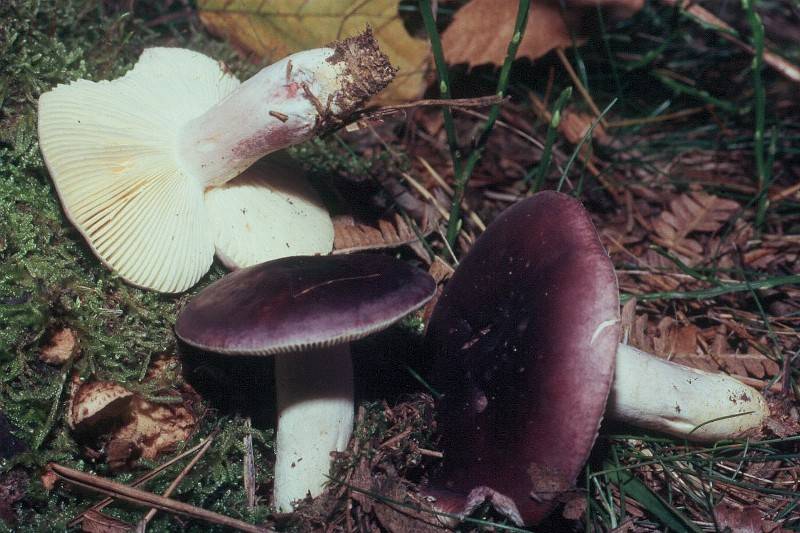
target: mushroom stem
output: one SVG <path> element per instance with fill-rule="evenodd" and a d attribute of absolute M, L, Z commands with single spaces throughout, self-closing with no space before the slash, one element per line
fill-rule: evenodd
<path fill-rule="evenodd" d="M 760 429 L 769 412 L 766 402 L 759 392 L 728 375 L 703 371 L 670 362 L 624 344 L 619 344 L 616 356 L 616 369 L 606 412 L 609 418 L 637 426 L 700 442 L 710 442 L 739 437 Z"/>
<path fill-rule="evenodd" d="M 369 30 L 360 35 L 320 48 L 296 53 L 265 68 L 242 84 L 228 96 L 202 115 L 188 122 L 180 132 L 178 148 L 184 169 L 201 181 L 205 188 L 217 186 L 237 176 L 256 161 L 267 154 L 307 140 L 328 128 L 338 125 L 390 82 L 396 73 Z"/>
<path fill-rule="evenodd" d="M 276 460 L 274 480 L 274 506 L 281 512 L 291 512 L 293 502 L 307 496 L 316 497 L 321 493 L 330 469 L 332 451 L 343 451 L 347 445 L 352 432 L 354 415 L 352 366 L 349 344 L 345 343 L 333 347 L 283 355 L 275 359 L 275 375 L 277 390 L 278 423 L 276 441 Z"/>

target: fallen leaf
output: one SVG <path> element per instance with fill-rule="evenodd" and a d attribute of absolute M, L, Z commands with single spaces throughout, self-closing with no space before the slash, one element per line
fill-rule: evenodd
<path fill-rule="evenodd" d="M 778 364 L 760 353 L 749 353 L 745 354 L 735 353 L 716 354 L 713 358 L 707 355 L 689 354 L 676 355 L 673 360 L 681 364 L 704 370 L 717 371 L 722 370 L 731 375 L 750 376 L 759 379 L 770 378 L 779 374 L 780 370 Z"/>
<path fill-rule="evenodd" d="M 69 361 L 75 353 L 77 343 L 77 339 L 73 331 L 68 328 L 64 328 L 53 333 L 40 353 L 39 359 L 46 363 L 54 365 L 61 365 Z"/>
<path fill-rule="evenodd" d="M 399 214 L 395 213 L 389 218 L 380 218 L 372 224 L 356 220 L 352 215 L 341 215 L 333 218 L 334 230 L 334 254 L 345 254 L 367 250 L 401 246 L 418 240 L 418 236 L 414 231 Z"/>
<path fill-rule="evenodd" d="M 185 384 L 178 393 L 167 387 L 157 393 L 163 396 L 172 396 L 176 403 L 154 403 L 114 382 L 100 381 L 81 384 L 74 381 L 68 411 L 68 425 L 86 441 L 99 445 L 102 437 L 109 436 L 104 448 L 107 462 L 114 469 L 122 468 L 138 458 L 153 459 L 163 452 L 171 450 L 178 444 L 187 440 L 191 436 L 198 419 L 188 405 L 196 396 L 196 392 Z M 179 371 L 176 358 L 169 356 L 162 356 L 155 359 L 147 374 L 148 383 L 157 384 L 167 381 L 172 373 Z"/>
<path fill-rule="evenodd" d="M 509 1 L 485 0 L 472 0 L 455 14 L 453 21 L 443 33 L 442 40 L 446 60 L 451 64 L 464 63 L 471 65 L 488 64 L 501 65 L 505 58 L 514 27 L 518 3 Z M 566 0 L 567 9 L 562 13 L 559 0 L 533 0 L 527 25 L 516 56 L 537 59 L 555 48 L 573 46 L 572 31 L 579 45 L 588 35 L 589 23 L 597 5 L 608 7 L 616 18 L 629 17 L 643 6 L 643 0 Z"/>
<path fill-rule="evenodd" d="M 454 273 L 454 268 L 445 262 L 437 255 L 429 268 L 428 272 L 435 281 L 437 286 L 434 295 L 428 303 L 424 306 L 422 315 L 424 324 L 428 324 L 430 318 L 442 293 L 447 281 L 451 278 Z"/>
<path fill-rule="evenodd" d="M 741 208 L 737 202 L 700 192 L 694 192 L 681 195 L 670 202 L 669 208 L 661 212 L 652 222 L 656 234 L 653 241 L 669 250 L 690 265 L 700 262 L 704 256 L 704 247 L 696 240 L 688 236 L 693 233 L 712 233 L 717 231 Z"/>
<path fill-rule="evenodd" d="M 109 446 L 115 446 L 117 454 L 128 445 L 132 455 L 130 459 L 135 459 L 137 455 L 146 459 L 154 459 L 161 453 L 174 449 L 178 444 L 189 439 L 197 422 L 197 418 L 191 410 L 181 403 L 177 404 L 158 404 L 147 401 L 137 395 L 131 402 L 130 421 L 113 433 Z M 116 456 L 115 461 L 124 462 L 122 456 Z"/>
<path fill-rule="evenodd" d="M 368 25 L 372 26 L 375 36 L 395 67 L 399 68 L 397 78 L 373 101 L 383 103 L 396 103 L 419 97 L 425 87 L 425 77 L 429 47 L 427 40 L 417 39 L 408 34 L 398 13 L 399 0 L 307 0 L 303 2 L 292 0 L 274 0 L 267 2 L 259 0 L 200 0 L 198 4 L 200 19 L 211 32 L 229 40 L 239 49 L 271 62 L 298 51 L 323 46 L 331 42 L 358 34 Z"/>
<path fill-rule="evenodd" d="M 701 330 L 693 324 L 680 324 L 670 317 L 661 318 L 653 331 L 648 331 L 648 320 L 646 315 L 638 315 L 633 319 L 626 315 L 625 310 L 631 311 L 627 306 L 623 310 L 623 324 L 632 323 L 628 340 L 628 344 L 657 356 L 667 358 L 677 363 L 709 372 L 723 372 L 735 376 L 751 377 L 760 380 L 768 380 L 780 373 L 780 365 L 760 352 L 744 353 L 732 352 L 723 334 L 716 331 Z M 707 349 L 701 349 L 699 341 L 704 335 L 714 335 L 714 340 Z"/>
<path fill-rule="evenodd" d="M 93 510 L 88 510 L 83 514 L 83 518 L 81 522 L 82 531 L 89 533 L 125 533 L 133 531 L 134 527 L 131 525 L 101 513 Z"/>

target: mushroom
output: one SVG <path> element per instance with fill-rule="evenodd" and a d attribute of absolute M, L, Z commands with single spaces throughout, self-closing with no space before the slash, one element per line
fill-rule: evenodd
<path fill-rule="evenodd" d="M 691 440 L 706 441 L 740 437 L 760 428 L 769 411 L 760 393 L 727 375 L 713 374 L 677 365 L 620 343 L 619 299 L 615 272 L 589 216 L 578 201 L 560 193 L 542 192 L 507 209 L 487 228 L 460 263 L 435 307 L 426 332 L 425 346 L 435 358 L 433 384 L 443 395 L 438 410 L 444 460 L 427 490 L 439 509 L 464 516 L 486 500 L 518 524 L 536 524 L 551 510 L 559 493 L 571 489 L 595 441 L 604 410 L 610 418 Z"/>
<path fill-rule="evenodd" d="M 293 502 L 309 494 L 314 497 L 320 494 L 330 468 L 330 451 L 342 451 L 348 443 L 353 423 L 353 380 L 349 342 L 385 328 L 422 305 L 434 295 L 435 283 L 428 274 L 401 261 L 384 255 L 355 255 L 284 258 L 236 271 L 207 287 L 182 310 L 176 324 L 176 334 L 183 341 L 201 350 L 231 355 L 274 356 L 278 415 L 273 503 L 282 512 L 291 511 Z"/>
<path fill-rule="evenodd" d="M 282 256 L 330 252 L 333 240 L 332 222 L 316 196 L 305 184 L 299 197 L 273 182 L 275 172 L 298 181 L 297 171 L 276 170 L 273 163 L 251 168 L 263 156 L 306 140 L 334 126 L 388 84 L 395 72 L 369 31 L 322 48 L 300 52 L 267 67 L 242 84 L 226 71 L 221 63 L 199 53 L 179 48 L 147 48 L 133 69 L 118 80 L 94 82 L 82 79 L 56 88 L 40 96 L 38 128 L 41 151 L 66 214 L 101 261 L 130 284 L 163 292 L 180 292 L 192 286 L 209 268 L 216 250 L 228 265 L 243 267 Z M 269 216 L 276 206 L 289 202 L 297 213 L 288 221 Z M 294 229 L 276 239 L 281 245 L 269 246 L 263 236 Z M 251 167 L 246 186 L 230 182 Z M 301 235 L 315 235 L 313 244 L 297 238 Z"/>

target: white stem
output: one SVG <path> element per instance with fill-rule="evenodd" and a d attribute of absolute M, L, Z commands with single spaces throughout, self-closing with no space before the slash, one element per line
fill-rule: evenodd
<path fill-rule="evenodd" d="M 278 416 L 273 502 L 279 512 L 292 512 L 292 503 L 309 495 L 316 497 L 322 492 L 323 486 L 328 480 L 332 451 L 344 451 L 352 433 L 354 414 L 352 362 L 348 343 L 331 348 L 276 355 L 275 370 Z"/>
<path fill-rule="evenodd" d="M 766 402 L 758 391 L 725 374 L 707 372 L 676 364 L 651 355 L 624 344 L 620 344 L 617 353 L 615 374 L 606 414 L 612 419 L 694 441 L 708 442 L 739 437 L 760 429 L 769 412 Z"/>
<path fill-rule="evenodd" d="M 205 188 L 219 185 L 237 176 L 257 160 L 270 153 L 308 139 L 315 133 L 318 123 L 322 120 L 311 94 L 324 106 L 342 87 L 343 62 L 333 64 L 328 61 L 334 53 L 334 48 L 319 48 L 294 54 L 265 68 L 242 84 L 226 98 L 202 115 L 188 122 L 180 133 L 178 149 L 183 168 L 191 175 L 202 182 Z M 333 103 L 331 113 L 340 111 Z"/>

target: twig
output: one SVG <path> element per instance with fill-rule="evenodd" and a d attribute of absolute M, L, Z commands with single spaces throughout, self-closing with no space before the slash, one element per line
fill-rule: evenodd
<path fill-rule="evenodd" d="M 695 2 L 688 2 L 684 0 L 660 0 L 665 4 L 673 7 L 677 6 L 684 12 L 690 15 L 704 25 L 711 27 L 724 39 L 732 43 L 751 54 L 755 53 L 753 48 L 738 38 L 734 29 L 726 23 Z M 800 82 L 800 68 L 768 49 L 764 49 L 763 56 L 763 61 L 791 81 Z"/>
<path fill-rule="evenodd" d="M 540 141 L 522 130 L 502 120 L 498 119 L 495 123 L 496 126 L 507 129 L 524 140 L 541 149 L 544 149 L 544 144 Z M 456 108 L 459 112 L 485 120 L 487 120 L 488 116 L 482 113 L 466 108 Z"/>
<path fill-rule="evenodd" d="M 421 107 L 433 107 L 440 106 L 456 108 L 485 107 L 503 102 L 503 97 L 499 95 L 490 95 L 481 97 L 454 99 L 424 99 L 406 103 L 363 110 L 354 114 L 350 121 L 350 125 L 359 122 L 357 121 L 374 119 L 393 114 L 409 109 Z"/>
<path fill-rule="evenodd" d="M 433 206 L 444 220 L 448 219 L 449 215 L 447 211 L 430 192 L 408 173 L 402 171 L 401 175 L 409 184 Z M 472 239 L 467 235 L 464 235 L 471 244 Z"/>
<path fill-rule="evenodd" d="M 54 463 L 50 463 L 49 468 L 61 479 L 74 485 L 105 494 L 114 498 L 132 503 L 131 504 L 152 507 L 176 514 L 252 533 L 265 533 L 273 531 L 188 504 L 134 488 L 96 476 Z"/>
<path fill-rule="evenodd" d="M 252 427 L 251 418 L 247 417 L 245 421 L 245 427 L 246 433 L 244 437 L 244 443 L 245 453 L 243 463 L 243 483 L 246 496 L 246 502 L 248 509 L 253 510 L 256 504 L 256 491 L 255 468 L 255 463 L 252 434 Z"/>
<path fill-rule="evenodd" d="M 163 493 L 163 497 L 169 497 L 180 484 L 192 469 L 208 450 L 212 443 L 217 432 L 217 430 L 205 439 L 200 449 L 197 453 L 177 476 Z M 136 533 L 144 533 L 148 524 L 157 513 L 157 508 L 153 508 L 138 522 L 136 529 Z"/>
<path fill-rule="evenodd" d="M 437 458 L 443 458 L 444 454 L 441 452 L 424 448 L 419 447 L 415 449 L 420 455 L 432 457 Z"/>
<path fill-rule="evenodd" d="M 149 472 L 138 478 L 130 485 L 133 487 L 137 487 L 152 479 L 165 470 L 177 462 L 194 453 L 206 444 L 202 442 L 185 451 L 161 465 L 160 465 Z M 83 519 L 86 514 L 93 511 L 98 512 L 108 505 L 113 502 L 113 498 L 107 497 L 100 501 L 77 516 L 69 522 L 68 527 L 71 528 L 77 526 Z"/>
<path fill-rule="evenodd" d="M 451 198 L 454 193 L 453 189 L 449 186 L 439 173 L 432 167 L 428 161 L 421 157 L 418 157 L 418 159 L 433 178 L 444 190 Z M 470 219 L 481 232 L 485 231 L 486 225 L 475 212 L 468 208 L 466 202 L 462 202 L 462 209 L 467 213 Z"/>
<path fill-rule="evenodd" d="M 615 121 L 609 121 L 607 124 L 607 128 L 619 128 L 642 125 L 668 121 L 684 118 L 707 110 L 705 106 L 686 109 L 671 113 L 661 115 L 635 118 L 627 119 L 623 119 Z"/>
<path fill-rule="evenodd" d="M 406 428 L 405 430 L 381 443 L 379 447 L 382 448 L 389 448 L 393 447 L 401 441 L 410 435 L 412 431 L 412 428 Z"/>
<path fill-rule="evenodd" d="M 583 84 L 566 56 L 563 48 L 559 47 L 555 49 L 555 50 L 558 57 L 579 92 L 596 117 L 600 119 L 600 122 L 604 127 L 608 126 L 600 110 L 586 88 Z"/>

